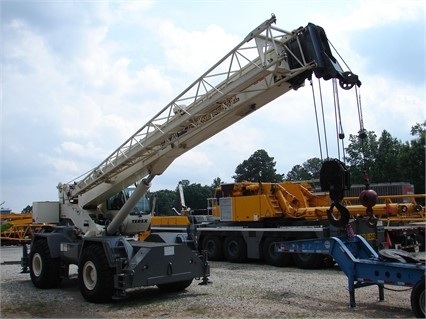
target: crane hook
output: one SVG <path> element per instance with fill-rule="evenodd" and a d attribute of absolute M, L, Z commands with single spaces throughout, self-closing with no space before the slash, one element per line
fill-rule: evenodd
<path fill-rule="evenodd" d="M 322 191 L 329 191 L 329 195 L 332 202 L 331 207 L 327 210 L 327 214 L 330 224 L 336 227 L 345 227 L 349 223 L 350 215 L 349 211 L 341 202 L 344 196 L 344 191 L 350 188 L 350 174 L 344 163 L 337 159 L 331 159 L 323 162 L 320 172 L 320 182 Z M 333 213 L 333 208 L 336 208 L 340 214 L 340 218 L 336 218 Z"/>
<path fill-rule="evenodd" d="M 331 224 L 336 227 L 340 228 L 344 228 L 349 224 L 350 216 L 349 210 L 343 205 L 341 203 L 337 202 L 333 202 L 330 207 L 327 211 L 327 216 L 330 223 Z M 340 214 L 340 218 L 336 218 L 333 212 L 335 206 Z"/>
<path fill-rule="evenodd" d="M 378 219 L 377 218 L 374 214 L 372 207 L 377 203 L 377 199 L 378 197 L 376 192 L 372 189 L 366 187 L 360 194 L 359 199 L 361 204 L 365 207 L 366 207 L 366 212 L 369 217 L 368 221 L 368 225 L 371 227 L 375 227 L 377 224 Z"/>
<path fill-rule="evenodd" d="M 366 207 L 366 212 L 369 217 L 368 222 L 367 222 L 370 227 L 375 227 L 377 224 L 378 219 L 377 218 L 374 214 L 372 207 L 376 205 L 378 197 L 377 193 L 372 189 L 370 188 L 370 184 L 369 177 L 366 171 L 363 172 L 365 184 L 365 189 L 360 193 L 359 198 L 360 203 L 365 207 Z"/>

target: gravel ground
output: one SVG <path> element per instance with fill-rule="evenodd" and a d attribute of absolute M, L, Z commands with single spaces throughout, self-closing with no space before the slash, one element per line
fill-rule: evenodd
<path fill-rule="evenodd" d="M 410 291 L 403 287 L 388 286 L 399 291 L 385 290 L 385 301 L 378 302 L 378 288 L 374 286 L 356 289 L 357 308 L 349 308 L 349 294 L 347 290 L 347 279 L 338 267 L 318 270 L 304 270 L 293 268 L 279 268 L 258 263 L 242 264 L 235 264 L 224 262 L 211 262 L 211 285 L 199 286 L 196 281 L 183 292 L 166 294 L 153 287 L 137 289 L 130 291 L 126 300 L 99 305 L 87 303 L 80 294 L 77 279 L 77 268 L 71 268 L 71 279 L 62 282 L 60 288 L 49 290 L 39 290 L 32 285 L 29 274 L 21 274 L 19 263 L 21 250 L 16 247 L 1 247 L 1 287 L 1 318 L 41 318 L 45 317 L 64 318 L 218 318 L 414 318 L 410 304 Z"/>

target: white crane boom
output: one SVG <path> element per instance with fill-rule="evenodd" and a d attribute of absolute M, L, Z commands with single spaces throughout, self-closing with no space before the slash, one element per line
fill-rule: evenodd
<path fill-rule="evenodd" d="M 273 16 L 247 35 L 245 39 L 180 94 L 81 180 L 74 183 L 58 185 L 59 192 L 65 194 L 69 201 L 77 199 L 81 208 L 94 208 L 111 196 L 148 175 L 152 176 L 161 174 L 176 158 L 259 108 L 292 89 L 298 89 L 312 74 L 325 79 L 338 78 L 342 87 L 346 89 L 350 88 L 355 84 L 360 85 L 357 76 L 349 72 L 343 72 L 338 63 L 331 54 L 323 28 L 310 24 L 306 27 L 289 32 L 274 26 L 277 19 Z"/>

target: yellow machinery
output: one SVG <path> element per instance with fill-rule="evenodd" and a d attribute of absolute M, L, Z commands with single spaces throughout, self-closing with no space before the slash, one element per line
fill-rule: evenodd
<path fill-rule="evenodd" d="M 208 210 L 211 216 L 220 220 L 224 219 L 236 222 L 255 222 L 270 218 L 289 218 L 311 220 L 327 220 L 327 211 L 330 207 L 330 199 L 327 193 L 314 193 L 308 183 L 287 182 L 277 183 L 267 183 L 241 182 L 240 183 L 226 184 L 216 188 L 214 198 L 208 199 Z M 374 215 L 379 219 L 388 223 L 426 222 L 425 208 L 415 201 L 420 198 L 425 198 L 426 194 L 406 195 L 394 195 L 378 196 L 378 203 L 373 208 Z M 152 226 L 185 226 L 189 225 L 188 211 L 184 210 L 180 216 L 153 216 Z M 353 203 L 358 201 L 359 197 L 344 197 L 343 202 L 348 209 L 352 218 L 363 217 L 367 215 L 366 208 L 362 205 Z M 221 211 L 220 198 L 230 198 L 232 210 L 225 216 Z M 403 199 L 402 203 L 397 202 L 398 199 Z M 338 214 L 337 210 L 333 213 Z"/>
<path fill-rule="evenodd" d="M 259 221 L 265 218 L 301 218 L 307 220 L 327 220 L 327 211 L 330 207 L 330 199 L 327 193 L 313 193 L 309 184 L 289 182 L 277 183 L 264 183 L 242 182 L 222 185 L 215 190 L 215 197 L 209 200 L 213 217 L 224 218 L 219 202 L 219 198 L 229 198 L 232 202 L 231 216 L 227 216 L 227 219 L 237 222 L 254 221 Z M 426 198 L 422 195 L 398 195 L 378 196 L 379 203 L 373 207 L 373 212 L 376 217 L 386 221 L 403 222 L 426 221 L 424 208 L 416 202 L 416 198 Z M 351 204 L 359 197 L 348 197 L 343 200 L 353 218 L 368 216 L 366 206 Z M 403 203 L 393 202 L 397 199 L 404 199 Z M 338 214 L 337 209 L 334 213 Z"/>
<path fill-rule="evenodd" d="M 216 189 L 213 198 L 208 199 L 208 215 L 192 215 L 190 211 L 184 210 L 180 216 L 153 216 L 151 228 L 152 232 L 151 236 L 156 236 L 165 241 L 177 240 L 179 232 L 184 232 L 189 225 L 193 224 L 197 226 L 199 248 L 207 250 L 209 259 L 214 260 L 228 260 L 234 262 L 241 262 L 247 259 L 265 259 L 268 263 L 281 266 L 290 265 L 289 261 L 279 260 L 271 250 L 271 243 L 278 240 L 293 240 L 342 235 L 345 230 L 332 223 L 328 217 L 330 210 L 330 198 L 328 192 L 314 192 L 309 184 L 292 182 L 274 183 L 239 182 L 239 183 L 223 184 Z M 426 195 L 388 195 L 378 197 L 377 204 L 372 208 L 374 216 L 365 207 L 357 203 L 359 197 L 347 197 L 342 200 L 350 214 L 351 226 L 355 232 L 370 241 L 376 249 L 387 247 L 416 250 L 422 246 L 424 250 L 425 209 L 416 202 L 420 198 L 424 199 Z M 302 268 L 316 268 L 320 266 L 324 258 L 318 255 L 294 254 L 295 263 Z M 340 212 L 334 208 L 331 213 L 338 221 Z"/>
<path fill-rule="evenodd" d="M 46 225 L 33 223 L 32 213 L 13 213 L 9 214 L 0 214 L 1 230 L 1 235 L 0 239 L 2 245 L 18 244 L 23 243 L 29 243 L 34 233 L 39 231 L 42 227 L 46 227 Z"/>

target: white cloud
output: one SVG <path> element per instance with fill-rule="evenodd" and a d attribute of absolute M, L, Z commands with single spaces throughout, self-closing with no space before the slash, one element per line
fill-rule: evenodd
<path fill-rule="evenodd" d="M 191 74 L 191 76 L 198 77 L 227 53 L 241 40 L 233 36 L 228 34 L 220 27 L 214 24 L 208 25 L 206 29 L 201 31 L 189 31 L 183 29 L 169 21 L 160 21 L 157 27 L 152 29 L 159 37 L 160 44 L 164 52 L 168 67 L 171 71 L 176 70 Z"/>
<path fill-rule="evenodd" d="M 367 128 L 374 131 L 378 134 L 385 130 L 405 141 L 409 139 L 410 128 L 426 119 L 425 96 L 419 88 L 400 82 L 394 81 L 390 82 L 386 77 L 374 76 L 368 79 L 369 84 L 364 89 L 364 110 Z"/>
<path fill-rule="evenodd" d="M 241 2 L 206 3 L 182 2 L 175 4 L 151 1 L 103 2 L 50 2 L 34 1 L 25 6 L 24 2 L 4 1 L 2 7 L 3 64 L 1 114 L 2 154 L 1 199 L 14 210 L 19 210 L 34 200 L 50 200 L 56 197 L 56 184 L 79 176 L 95 166 L 237 44 L 254 28 L 274 12 L 278 19 L 277 26 L 289 31 L 313 21 L 323 26 L 330 39 L 363 83 L 361 89 L 366 129 L 379 133 L 384 129 L 397 136 L 407 136 L 411 126 L 425 118 L 425 97 L 423 85 L 405 82 L 401 79 L 381 73 L 381 69 L 371 70 L 372 53 L 365 54 L 364 47 L 370 46 L 368 31 L 379 25 L 399 26 L 403 21 L 413 21 L 423 26 L 415 36 L 424 38 L 424 22 L 425 5 L 423 1 L 350 1 L 313 3 L 307 7 L 306 2 L 264 2 L 242 7 Z M 154 189 L 174 188 L 181 179 L 210 184 L 216 176 L 230 182 L 236 166 L 259 149 L 264 149 L 276 160 L 278 173 L 286 173 L 295 165 L 319 156 L 311 89 L 307 87 L 288 93 L 177 159 L 162 176 L 154 180 Z M 358 128 L 356 107 L 352 93 L 340 95 L 345 135 L 356 133 Z M 328 92 L 325 98 L 327 123 L 333 123 L 333 103 Z M 406 49 L 404 43 L 396 42 L 394 55 L 402 55 Z M 390 65 L 389 69 L 401 74 L 400 65 Z M 354 34 L 360 30 L 365 32 L 354 42 Z M 328 124 L 330 139 L 335 127 Z M 20 193 L 15 191 L 24 188 L 33 190 Z M 377 55 L 384 54 L 378 46 Z M 411 69 L 405 72 L 419 72 Z"/>
<path fill-rule="evenodd" d="M 399 23 L 402 21 L 424 19 L 425 9 L 425 4 L 423 1 L 411 0 L 390 0 L 385 3 L 382 1 L 376 1 L 364 0 L 360 2 L 360 6 L 354 11 L 353 15 L 349 17 L 345 26 L 351 26 L 357 28 L 362 28 L 367 29 L 373 26 L 380 25 L 384 25 L 395 22 Z"/>
<path fill-rule="evenodd" d="M 79 168 L 75 161 L 50 156 L 46 154 L 38 154 L 38 158 L 43 161 L 53 166 L 54 169 L 58 171 L 64 172 L 65 176 L 69 173 L 78 174 L 80 174 Z"/>

